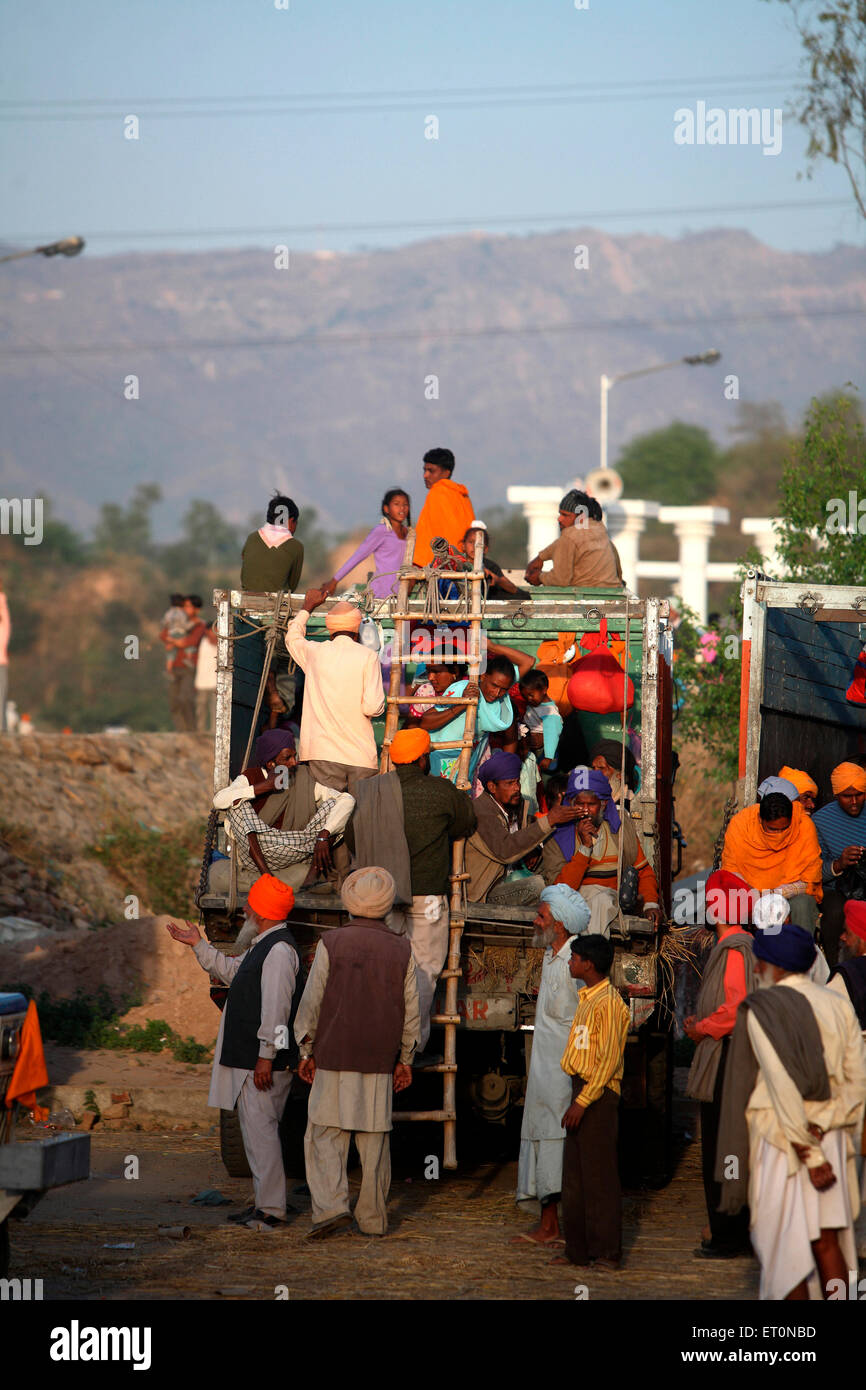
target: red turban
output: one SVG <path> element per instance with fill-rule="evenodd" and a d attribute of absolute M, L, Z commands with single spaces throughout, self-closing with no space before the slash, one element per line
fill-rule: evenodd
<path fill-rule="evenodd" d="M 393 737 L 390 747 L 390 753 L 391 761 L 395 764 L 406 764 L 414 762 L 430 751 L 431 741 L 429 733 L 423 729 L 414 727 L 399 730 Z"/>
<path fill-rule="evenodd" d="M 247 904 L 259 917 L 276 922 L 284 921 L 292 910 L 294 905 L 294 894 L 291 887 L 270 874 L 263 874 L 252 885 L 247 895 Z"/>
<path fill-rule="evenodd" d="M 705 894 L 706 920 L 710 925 L 725 924 L 744 925 L 748 922 L 755 899 L 759 896 L 741 877 L 726 870 L 716 870 L 706 879 Z"/>
<path fill-rule="evenodd" d="M 862 939 L 866 940 L 866 902 L 848 899 L 844 904 L 844 912 L 845 926 L 857 936 Z"/>

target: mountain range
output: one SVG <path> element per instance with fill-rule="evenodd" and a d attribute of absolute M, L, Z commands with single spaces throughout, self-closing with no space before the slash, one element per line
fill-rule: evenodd
<path fill-rule="evenodd" d="M 498 236 L 481 233 L 417 242 L 401 248 L 345 254 L 248 249 L 21 261 L 5 267 L 0 287 L 0 475 L 6 496 L 48 495 L 58 513 L 78 527 L 91 523 L 102 500 L 125 500 L 139 482 L 159 482 L 166 500 L 157 523 L 169 535 L 190 497 L 208 497 L 231 519 L 246 519 L 280 484 L 331 528 L 346 530 L 375 519 L 383 490 L 400 483 L 421 501 L 420 456 L 432 445 L 448 445 L 457 456 L 457 473 L 479 506 L 503 503 L 509 483 L 562 484 L 598 465 L 599 376 L 628 372 L 714 348 L 723 354 L 717 366 L 685 367 L 621 384 L 610 395 L 610 462 L 631 437 L 678 419 L 704 426 L 724 445 L 736 420 L 737 401 L 778 402 L 795 425 L 813 396 L 848 382 L 862 388 L 866 363 L 866 249 L 841 245 L 821 254 L 777 252 L 743 231 L 719 230 L 674 238 L 640 235 L 612 236 L 587 228 L 541 235 Z"/>

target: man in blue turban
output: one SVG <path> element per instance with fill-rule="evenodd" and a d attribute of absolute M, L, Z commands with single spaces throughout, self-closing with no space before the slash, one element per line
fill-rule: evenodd
<path fill-rule="evenodd" d="M 760 1298 L 773 1300 L 848 1299 L 850 1273 L 858 1268 L 853 1226 L 860 1207 L 854 1157 L 861 1136 L 866 1095 L 866 1050 L 857 1018 L 847 1000 L 807 977 L 817 952 L 811 933 L 788 921 L 757 929 L 753 950 L 760 987 L 740 1004 L 725 1072 L 715 1174 L 721 1188 L 720 1210 L 732 1215 L 748 1201 L 751 1217 L 751 1242 L 761 1266 Z"/>
<path fill-rule="evenodd" d="M 480 766 L 479 777 L 484 789 L 473 801 L 477 819 L 477 829 L 467 843 L 465 865 L 469 876 L 468 899 L 510 906 L 535 905 L 545 885 L 544 879 L 536 870 L 540 862 L 540 847 L 552 834 L 556 826 L 573 822 L 579 813 L 577 808 L 556 807 L 545 815 L 530 817 L 528 801 L 522 796 L 520 787 L 521 759 L 515 754 L 498 749 Z"/>
<path fill-rule="evenodd" d="M 561 1193 L 563 1153 L 566 1134 L 561 1119 L 571 1101 L 571 1079 L 563 1070 L 561 1064 L 583 982 L 572 978 L 569 968 L 572 941 L 576 935 L 585 932 L 590 920 L 590 908 L 580 893 L 564 885 L 552 885 L 543 890 L 534 926 L 533 946 L 544 948 L 521 1133 L 516 1202 L 538 1200 L 541 1204 L 540 1222 L 528 1232 L 515 1238 L 513 1242 L 548 1245 L 561 1243 L 557 1208 Z"/>

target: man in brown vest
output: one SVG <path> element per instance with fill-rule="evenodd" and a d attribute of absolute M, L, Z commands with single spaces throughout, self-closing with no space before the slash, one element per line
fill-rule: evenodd
<path fill-rule="evenodd" d="M 313 1227 L 307 1239 L 321 1239 L 351 1225 L 347 1168 L 349 1146 L 353 1133 L 362 1165 L 362 1184 L 353 1215 L 362 1234 L 380 1236 L 387 1231 L 387 1202 L 391 1176 L 389 1139 L 393 1093 L 402 1091 L 412 1082 L 411 1063 L 420 1032 L 418 993 L 409 939 L 391 933 L 384 920 L 393 905 L 396 885 L 390 872 L 373 866 L 348 875 L 340 893 L 351 920 L 321 937 L 294 1024 L 301 1055 L 298 1076 L 312 1086 L 305 1143 L 306 1174 L 312 1200 Z"/>
<path fill-rule="evenodd" d="M 718 1211 L 722 1191 L 715 1177 L 717 1140 L 727 1053 L 740 1002 L 757 987 L 751 935 L 739 925 L 748 922 L 753 903 L 758 897 L 740 877 L 719 869 L 708 876 L 705 887 L 706 922 L 715 927 L 717 940 L 706 961 L 696 1006 L 697 1014 L 684 1019 L 684 1032 L 697 1044 L 688 1079 L 687 1094 L 701 1102 L 701 1137 L 703 1178 L 710 1230 L 694 1253 L 703 1258 L 730 1258 L 750 1253 L 748 1208 L 733 1216 Z"/>

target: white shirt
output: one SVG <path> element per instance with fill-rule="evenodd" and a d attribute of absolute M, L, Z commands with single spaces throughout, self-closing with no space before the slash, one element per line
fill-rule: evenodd
<path fill-rule="evenodd" d="M 293 659 L 305 672 L 304 698 L 298 755 L 299 761 L 319 760 L 336 762 L 344 765 L 374 769 L 379 765 L 371 718 L 380 715 L 386 706 L 378 653 L 343 634 L 321 641 L 309 641 L 305 635 L 310 614 L 302 610 L 289 625 L 286 635 L 286 646 Z"/>
<path fill-rule="evenodd" d="M 566 1132 L 562 1127 L 562 1118 L 571 1101 L 572 1078 L 563 1071 L 561 1063 L 578 1003 L 583 982 L 571 978 L 569 967 L 573 936 L 569 936 L 562 948 L 555 955 L 551 946 L 545 950 L 535 1016 L 529 1075 L 525 1097 L 521 1136 L 523 1140 L 557 1139 L 564 1141 Z"/>
<path fill-rule="evenodd" d="M 211 641 L 206 633 L 199 644 L 198 649 L 195 680 L 194 685 L 197 690 L 215 691 L 217 684 L 217 656 L 218 652 L 217 643 Z"/>
<path fill-rule="evenodd" d="M 262 1008 L 258 1033 L 260 1058 L 273 1059 L 278 1049 L 275 1042 L 278 1027 L 287 1028 L 299 965 L 297 953 L 287 942 L 278 942 L 269 952 L 262 967 L 261 980 Z M 224 1007 L 221 1016 L 215 1051 L 208 1105 L 214 1108 L 233 1109 L 244 1083 L 252 1074 L 251 1069 L 224 1066 L 220 1063 L 226 1011 Z M 236 956 L 229 956 L 219 951 L 202 938 L 193 950 L 201 966 L 224 983 L 230 985 L 243 961 L 271 934 L 286 925 L 284 920 L 256 936 L 248 950 Z"/>

